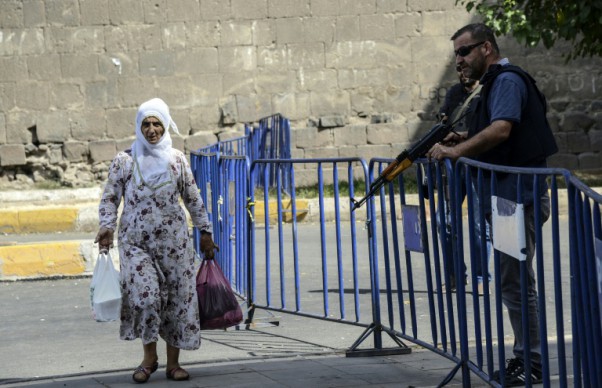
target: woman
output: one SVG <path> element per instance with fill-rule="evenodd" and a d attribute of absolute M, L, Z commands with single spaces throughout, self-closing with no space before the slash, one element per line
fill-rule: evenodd
<path fill-rule="evenodd" d="M 146 382 L 158 367 L 157 342 L 160 335 L 167 345 L 166 376 L 174 381 L 187 380 L 190 376 L 179 364 L 179 349 L 191 350 L 198 349 L 201 341 L 196 290 L 196 273 L 195 256 L 184 211 L 179 202 L 180 196 L 190 215 L 193 223 L 201 231 L 200 248 L 206 258 L 213 258 L 215 245 L 212 239 L 212 229 L 207 212 L 184 154 L 173 148 L 169 128 L 178 131 L 170 116 L 168 107 L 161 99 L 155 98 L 144 103 L 139 107 L 136 119 L 136 138 L 130 149 L 117 154 L 110 167 L 108 179 L 99 207 L 100 229 L 95 239 L 102 251 L 112 248 L 118 208 L 123 198 L 124 205 L 120 220 L 118 239 L 119 244 L 122 296 L 120 336 L 123 340 L 142 339 L 144 353 L 141 365 L 133 372 L 133 380 L 139 383 Z"/>

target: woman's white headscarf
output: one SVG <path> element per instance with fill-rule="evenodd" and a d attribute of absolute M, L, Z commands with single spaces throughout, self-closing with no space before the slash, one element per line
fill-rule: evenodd
<path fill-rule="evenodd" d="M 175 123 L 171 118 L 167 104 L 162 100 L 158 98 L 154 98 L 141 104 L 138 110 L 136 120 L 136 139 L 132 145 L 132 150 L 136 165 L 134 176 L 138 184 L 141 184 L 140 178 L 149 186 L 154 188 L 171 181 L 170 167 L 170 163 L 172 156 L 172 141 L 169 132 L 169 127 L 177 133 L 179 133 Z M 141 126 L 144 119 L 151 116 L 157 118 L 162 124 L 165 130 L 158 143 L 152 144 L 147 141 L 142 132 Z"/>

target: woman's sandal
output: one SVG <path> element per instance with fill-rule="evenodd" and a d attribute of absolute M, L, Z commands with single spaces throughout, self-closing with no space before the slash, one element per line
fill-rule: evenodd
<path fill-rule="evenodd" d="M 169 370 L 166 370 L 166 375 L 167 379 L 177 381 L 184 381 L 189 379 L 190 377 L 189 373 L 187 371 L 180 367 L 176 367 Z"/>
<path fill-rule="evenodd" d="M 156 362 L 151 366 L 149 367 L 141 365 L 136 368 L 132 376 L 133 380 L 137 383 L 144 383 L 148 381 L 152 373 L 154 373 L 158 368 L 158 362 Z M 138 378 L 137 375 L 142 375 L 143 373 L 144 377 L 142 378 Z"/>

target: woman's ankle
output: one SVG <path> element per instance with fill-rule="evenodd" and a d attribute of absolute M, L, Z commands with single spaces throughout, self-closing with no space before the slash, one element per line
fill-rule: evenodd
<path fill-rule="evenodd" d="M 158 362 L 158 356 L 144 356 L 141 364 L 142 366 L 149 367 L 153 366 L 154 364 Z"/>

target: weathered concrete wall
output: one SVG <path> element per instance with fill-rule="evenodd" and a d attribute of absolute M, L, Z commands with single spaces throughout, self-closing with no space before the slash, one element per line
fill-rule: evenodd
<path fill-rule="evenodd" d="M 455 82 L 450 34 L 473 18 L 451 0 L 40 0 L 3 0 L 0 4 L 0 187 L 53 179 L 72 186 L 95 183 L 105 178 L 107 163 L 117 151 L 131 145 L 136 107 L 142 102 L 157 95 L 167 102 L 183 136 L 173 139 L 177 148 L 187 151 L 241 132 L 243 124 L 279 112 L 292 121 L 294 157 L 339 156 L 393 156 L 433 124 L 433 114 L 442 102 L 447 88 Z M 596 168 L 602 166 L 602 100 L 597 89 L 602 83 L 601 59 L 580 60 L 565 65 L 561 46 L 553 51 L 521 48 L 508 38 L 499 40 L 503 54 L 532 73 L 549 99 L 551 120 L 561 148 L 552 164 L 573 169 Z"/>

